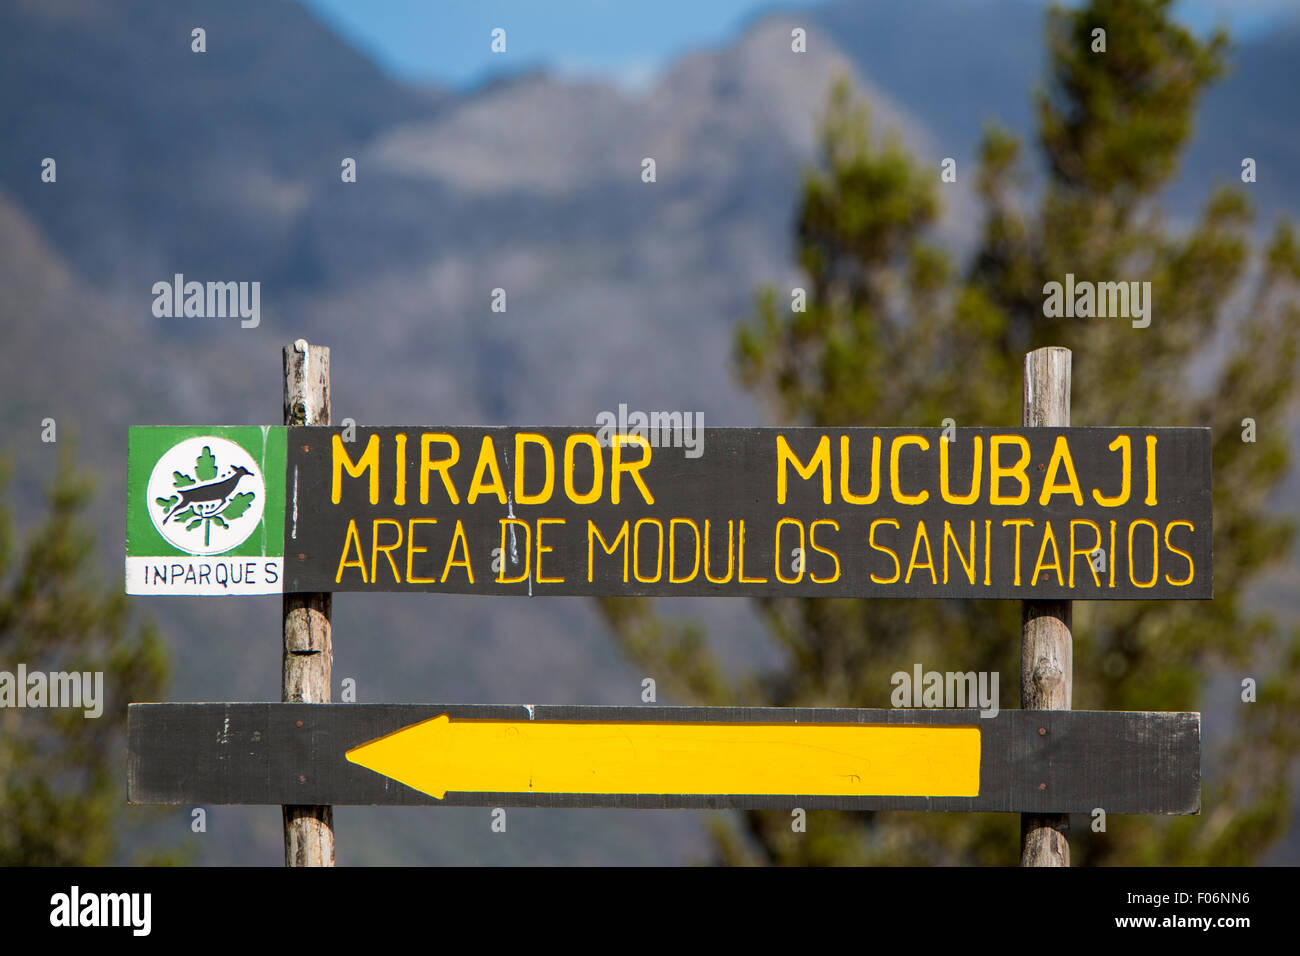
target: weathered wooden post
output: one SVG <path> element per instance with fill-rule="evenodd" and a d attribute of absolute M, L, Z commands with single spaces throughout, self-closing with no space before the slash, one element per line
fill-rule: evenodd
<path fill-rule="evenodd" d="M 1027 600 L 1022 603 L 1022 621 L 1020 674 L 1021 708 L 1027 710 L 1067 710 L 1071 709 L 1072 669 L 1072 601 Z M 1026 354 L 1023 381 L 1022 424 L 1027 427 L 1062 427 L 1070 425 L 1071 351 L 1061 347 L 1045 347 Z M 1021 814 L 1021 866 L 1069 867 L 1068 814 Z M 1046 464 L 1039 462 L 1036 469 L 1044 469 Z"/>
<path fill-rule="evenodd" d="M 328 703 L 331 699 L 332 644 L 331 621 L 332 595 L 328 593 L 284 593 L 283 601 L 282 703 Z M 329 349 L 300 339 L 283 348 L 284 425 L 327 425 L 331 424 Z M 332 806 L 287 806 L 283 808 L 285 859 L 286 866 L 333 866 L 335 862 Z M 286 553 L 286 564 L 295 557 Z"/>

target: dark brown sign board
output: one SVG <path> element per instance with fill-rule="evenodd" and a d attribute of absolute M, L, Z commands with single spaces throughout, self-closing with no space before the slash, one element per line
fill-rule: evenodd
<path fill-rule="evenodd" d="M 1210 434 L 1206 428 L 959 428 L 946 433 L 936 428 L 707 428 L 693 450 L 637 434 L 605 435 L 594 429 L 470 427 L 357 427 L 348 442 L 337 427 L 288 429 L 283 555 L 285 591 L 428 591 L 503 595 L 686 595 L 1042 599 L 1207 599 L 1213 596 Z"/>
<path fill-rule="evenodd" d="M 672 445 L 676 432 L 554 428 L 165 426 L 131 428 L 128 484 L 126 590 L 136 594 L 245 594 L 291 592 L 418 591 L 504 595 L 788 596 L 1030 599 L 1207 599 L 1213 597 L 1210 432 L 1202 428 L 985 428 L 941 429 L 707 428 L 692 433 L 689 447 Z"/>
<path fill-rule="evenodd" d="M 1042 813 L 1190 814 L 1199 812 L 1200 716 L 1196 713 L 1165 713 L 1003 710 L 986 719 L 967 709 L 862 709 L 424 704 L 131 703 L 128 718 L 129 801 L 140 804 L 423 805 L 552 807 L 987 811 Z"/>

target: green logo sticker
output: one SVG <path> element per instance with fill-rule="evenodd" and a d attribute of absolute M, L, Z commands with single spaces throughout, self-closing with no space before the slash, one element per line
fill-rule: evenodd
<path fill-rule="evenodd" d="M 230 594 L 275 593 L 282 590 L 284 506 L 285 431 L 282 427 L 226 426 L 218 427 L 134 427 L 130 430 L 129 449 L 126 592 L 152 594 Z"/>

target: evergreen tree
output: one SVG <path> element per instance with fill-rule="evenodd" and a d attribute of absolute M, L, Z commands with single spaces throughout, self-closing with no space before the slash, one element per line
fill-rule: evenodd
<path fill-rule="evenodd" d="M 47 494 L 48 513 L 21 545 L 16 543 L 10 509 L 0 501 L 0 669 L 15 675 L 20 662 L 31 672 L 103 672 L 103 715 L 88 719 L 82 709 L 0 709 L 0 865 L 95 865 L 116 863 L 126 794 L 126 704 L 158 699 L 166 682 L 168 657 L 152 626 L 131 624 L 122 588 L 104 585 L 93 569 L 94 537 L 79 517 L 93 495 L 90 483 L 73 472 L 71 452 L 60 456 L 59 471 Z"/>

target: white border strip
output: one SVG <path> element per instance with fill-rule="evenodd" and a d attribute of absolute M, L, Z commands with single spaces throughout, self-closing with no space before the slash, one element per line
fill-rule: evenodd
<path fill-rule="evenodd" d="M 168 556 L 152 557 L 128 556 L 125 560 L 125 593 L 144 595 L 242 595 L 283 593 L 283 557 Z"/>

